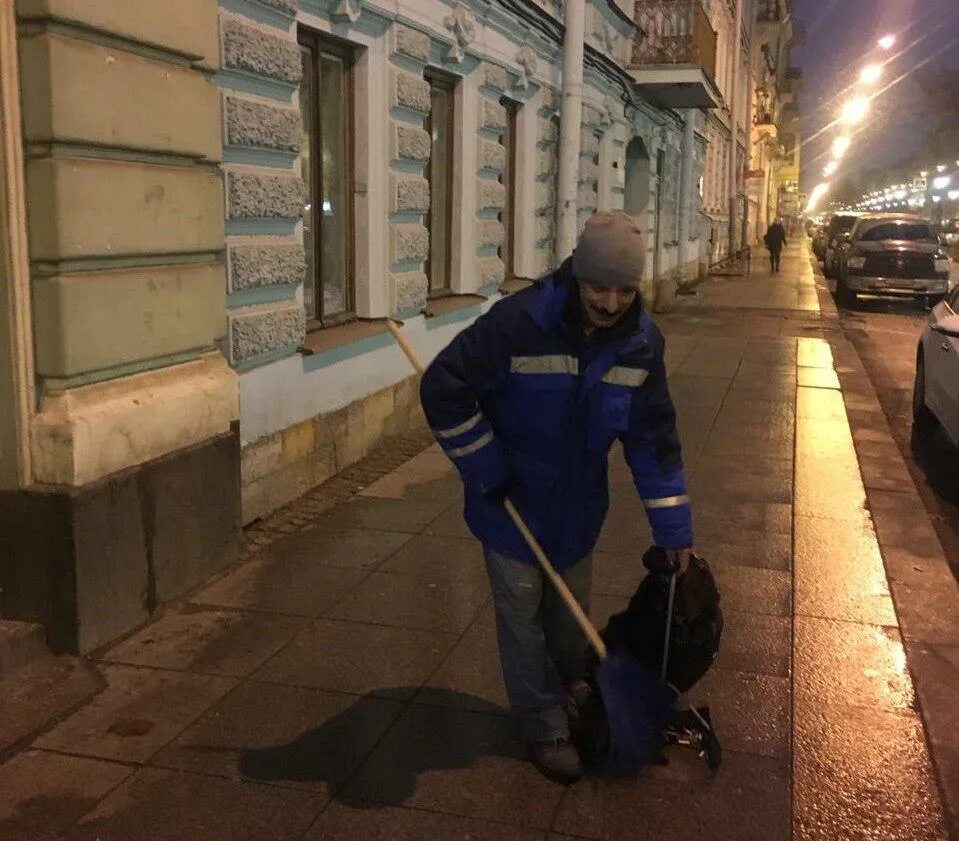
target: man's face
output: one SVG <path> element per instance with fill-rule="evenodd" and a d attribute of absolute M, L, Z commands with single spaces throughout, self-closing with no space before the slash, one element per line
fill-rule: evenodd
<path fill-rule="evenodd" d="M 595 328 L 608 328 L 615 324 L 636 299 L 638 292 L 636 288 L 628 288 L 603 284 L 597 282 L 580 280 L 578 286 L 583 310 L 591 326 Z"/>

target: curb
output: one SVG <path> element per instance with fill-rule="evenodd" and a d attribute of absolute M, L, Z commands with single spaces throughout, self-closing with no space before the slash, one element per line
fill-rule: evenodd
<path fill-rule="evenodd" d="M 868 505 L 878 543 L 906 654 L 906 659 L 935 772 L 950 838 L 959 841 L 959 741 L 955 734 L 955 699 L 959 693 L 959 685 L 941 678 L 949 670 L 948 662 L 942 662 L 943 647 L 959 653 L 959 639 L 943 638 L 942 620 L 951 615 L 953 621 L 944 625 L 959 628 L 959 588 L 926 509 L 899 448 L 892 435 L 874 387 L 854 344 L 840 334 L 830 341 Z M 823 279 L 817 263 L 814 267 L 823 319 L 839 324 L 839 313 Z M 907 530 L 901 528 L 904 520 L 910 524 Z"/>

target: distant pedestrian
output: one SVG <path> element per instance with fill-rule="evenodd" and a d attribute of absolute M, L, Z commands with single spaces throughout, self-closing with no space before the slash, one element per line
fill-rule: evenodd
<path fill-rule="evenodd" d="M 764 240 L 765 244 L 770 253 L 771 269 L 772 272 L 778 273 L 780 269 L 780 260 L 782 248 L 786 245 L 786 233 L 781 219 L 778 219 L 768 227 Z"/>

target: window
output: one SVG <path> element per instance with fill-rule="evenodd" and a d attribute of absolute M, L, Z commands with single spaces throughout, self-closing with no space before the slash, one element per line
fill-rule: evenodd
<path fill-rule="evenodd" d="M 855 238 L 861 241 L 883 241 L 887 240 L 927 242 L 932 243 L 938 243 L 938 238 L 928 224 L 901 222 L 896 221 L 868 226 L 864 223 Z"/>
<path fill-rule="evenodd" d="M 501 181 L 505 188 L 505 206 L 500 216 L 500 220 L 504 227 L 504 240 L 499 252 L 505 268 L 505 280 L 512 280 L 515 276 L 515 253 L 514 248 L 517 183 L 516 173 L 517 167 L 516 149 L 517 139 L 517 123 L 518 105 L 514 102 L 503 99 L 502 103 L 506 109 L 506 127 L 501 137 L 501 141 L 506 151 L 506 162 Z"/>
<path fill-rule="evenodd" d="M 429 282 L 429 292 L 432 297 L 450 293 L 451 270 L 452 200 L 454 113 L 454 81 L 449 77 L 428 71 L 427 78 L 431 86 L 431 108 L 426 127 L 431 137 L 431 153 L 427 171 L 430 190 L 430 207 L 427 219 L 430 241 L 426 271 Z"/>
<path fill-rule="evenodd" d="M 308 319 L 325 326 L 349 319 L 354 309 L 352 250 L 352 88 L 351 71 L 353 55 L 348 48 L 309 31 L 301 30 L 299 37 L 303 75 L 300 90 L 300 104 L 304 127 L 301 157 L 301 173 L 308 190 L 308 199 L 303 215 L 303 232 L 307 266 L 307 277 L 304 287 L 304 303 Z"/>

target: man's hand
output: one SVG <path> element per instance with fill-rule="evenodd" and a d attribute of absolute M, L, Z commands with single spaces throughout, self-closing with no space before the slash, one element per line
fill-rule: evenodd
<path fill-rule="evenodd" d="M 677 575 L 683 575 L 687 570 L 689 566 L 693 552 L 691 547 L 677 550 L 666 550 L 666 553 L 672 567 L 676 569 Z"/>
<path fill-rule="evenodd" d="M 512 477 L 509 477 L 499 485 L 486 491 L 483 495 L 487 500 L 493 504 L 502 506 L 507 498 L 511 497 L 515 490 L 516 482 Z"/>

